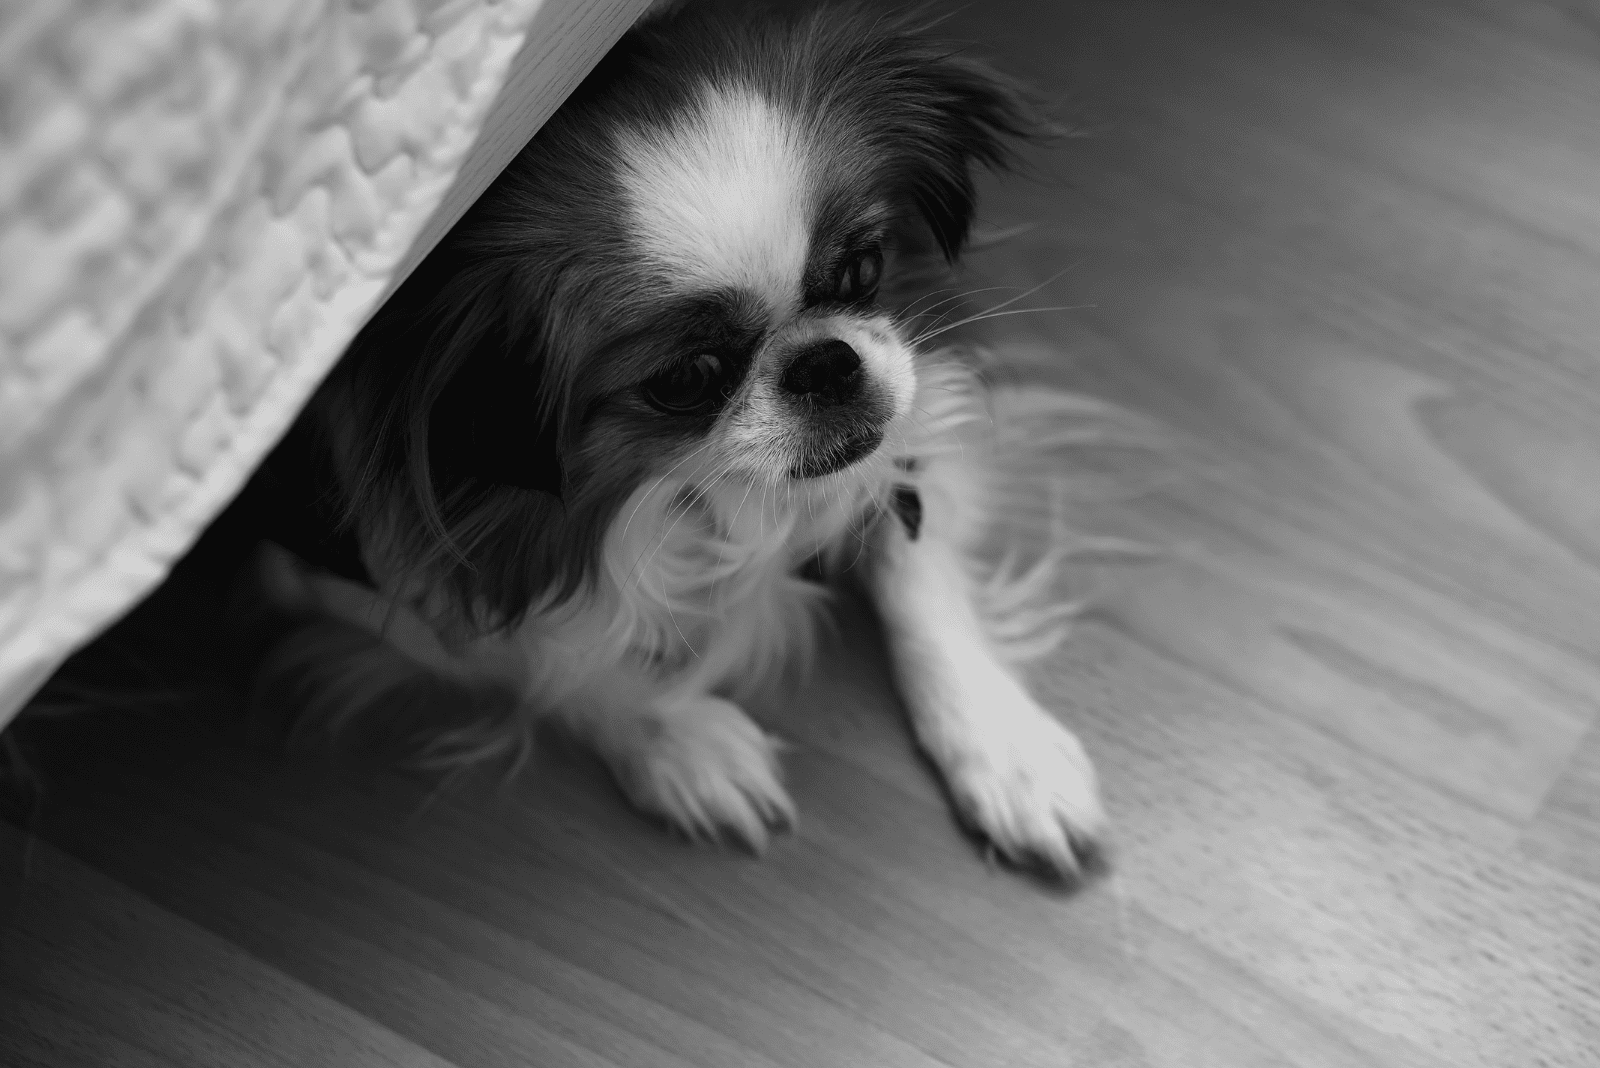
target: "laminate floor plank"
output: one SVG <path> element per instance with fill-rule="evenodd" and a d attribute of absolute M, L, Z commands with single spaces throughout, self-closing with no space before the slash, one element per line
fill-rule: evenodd
<path fill-rule="evenodd" d="M 220 939 L 30 834 L 0 822 L 0 846 L 8 863 L 0 904 L 6 925 L 0 932 L 0 1021 L 0 1049 L 5 1064 L 178 1065 L 213 1068 L 221 1063 L 242 1068 L 295 1068 L 309 1064 L 434 1066 L 444 1063 L 338 1004 L 293 981 L 227 941 Z"/>

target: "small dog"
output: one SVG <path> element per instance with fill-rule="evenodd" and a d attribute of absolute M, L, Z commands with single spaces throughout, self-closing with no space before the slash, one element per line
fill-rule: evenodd
<path fill-rule="evenodd" d="M 879 301 L 887 270 L 919 243 L 954 260 L 972 229 L 975 169 L 1005 164 L 1009 142 L 1037 128 L 1023 96 L 999 75 L 935 43 L 909 21 L 840 5 L 809 10 L 711 2 L 650 18 L 620 43 L 365 329 L 312 403 L 288 446 L 323 464 L 322 498 L 355 546 L 341 557 L 327 538 L 264 552 L 256 576 L 293 622 L 263 662 L 262 687 L 296 702 L 299 732 L 321 736 L 359 724 L 420 739 L 422 760 L 442 767 L 525 753 L 536 723 L 555 719 L 597 751 L 634 805 L 697 837 L 730 835 L 757 849 L 794 818 L 774 742 L 740 707 L 809 655 L 828 590 L 817 579 L 851 571 L 876 603 L 915 736 L 944 777 L 959 815 L 1008 859 L 1075 874 L 1103 831 L 1094 772 L 1078 740 L 1028 694 L 1007 652 L 1008 635 L 1039 631 L 1051 611 L 1026 605 L 1030 576 L 985 574 L 975 549 L 994 513 L 1019 505 L 997 487 L 1046 446 L 1054 408 L 1045 395 L 990 389 L 968 356 L 918 348 L 906 318 Z"/>

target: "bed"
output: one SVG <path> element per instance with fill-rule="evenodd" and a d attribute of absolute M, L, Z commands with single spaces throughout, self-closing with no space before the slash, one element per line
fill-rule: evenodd
<path fill-rule="evenodd" d="M 244 483 L 368 316 L 645 7 L 648 0 L 140 0 L 67 4 L 35 0 L 0 11 L 0 727 L 8 721 L 63 660 L 145 596 Z"/>

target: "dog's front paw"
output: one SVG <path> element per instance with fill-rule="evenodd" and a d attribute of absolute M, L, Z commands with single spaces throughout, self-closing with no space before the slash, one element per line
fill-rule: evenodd
<path fill-rule="evenodd" d="M 971 717 L 959 739 L 936 754 L 960 819 L 989 842 L 1007 861 L 1025 867 L 1040 868 L 1053 877 L 1075 879 L 1098 851 L 1106 823 L 1093 766 L 1077 737 L 1029 700 L 1019 707 Z"/>
<path fill-rule="evenodd" d="M 621 753 L 614 754 L 611 767 L 627 797 L 641 810 L 662 818 L 696 839 L 729 836 L 758 852 L 766 846 L 770 832 L 791 827 L 795 820 L 795 808 L 781 781 L 777 742 L 761 730 L 737 705 L 717 697 L 699 697 L 642 719 Z"/>

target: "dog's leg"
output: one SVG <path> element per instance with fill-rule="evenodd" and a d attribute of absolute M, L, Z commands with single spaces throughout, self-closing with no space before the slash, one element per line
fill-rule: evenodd
<path fill-rule="evenodd" d="M 653 680 L 615 669 L 561 702 L 555 716 L 603 757 L 624 793 L 638 809 L 660 818 L 694 838 L 730 837 L 758 852 L 766 846 L 770 832 L 794 825 L 795 808 L 782 783 L 777 743 L 732 702 L 709 694 L 664 694 Z"/>
<path fill-rule="evenodd" d="M 599 673 L 571 673 L 560 666 L 586 663 L 590 651 L 570 637 L 538 651 L 530 701 L 537 706 L 553 706 L 552 716 L 601 755 L 632 804 L 695 837 L 730 836 L 757 851 L 764 847 L 772 831 L 794 825 L 794 806 L 781 782 L 777 743 L 732 702 L 708 694 L 673 692 L 643 671 L 616 664 Z M 418 616 L 366 587 L 310 569 L 283 549 L 268 545 L 259 558 L 260 580 L 280 608 L 328 615 L 372 633 L 420 665 L 447 677 L 470 673 Z"/>
<path fill-rule="evenodd" d="M 257 550 L 254 562 L 257 580 L 267 598 L 282 611 L 308 611 L 333 618 L 366 631 L 397 649 L 424 667 L 451 678 L 459 675 L 464 669 L 441 642 L 437 633 L 409 607 L 396 603 L 373 588 L 309 566 L 286 549 L 266 541 Z"/>
<path fill-rule="evenodd" d="M 972 599 L 972 582 L 957 550 L 940 536 L 935 523 L 902 522 L 889 515 L 879 524 L 868 582 L 886 629 L 894 672 L 918 742 L 942 772 L 960 817 L 1013 863 L 1046 865 L 1055 875 L 1075 876 L 1105 825 L 1093 768 L 1077 738 L 1039 705 L 1010 670 L 993 654 Z"/>

